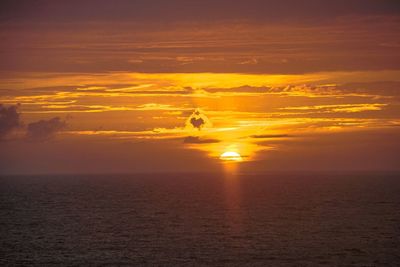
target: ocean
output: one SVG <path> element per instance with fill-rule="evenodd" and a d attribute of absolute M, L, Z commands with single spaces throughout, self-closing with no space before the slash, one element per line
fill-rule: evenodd
<path fill-rule="evenodd" d="M 0 266 L 234 266 L 400 266 L 400 174 L 386 172 L 310 173 L 295 173 L 237 174 L 159 174 L 0 176 Z"/>

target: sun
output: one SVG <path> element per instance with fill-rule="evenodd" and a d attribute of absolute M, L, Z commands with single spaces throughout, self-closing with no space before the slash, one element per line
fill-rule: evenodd
<path fill-rule="evenodd" d="M 227 151 L 225 152 L 220 155 L 220 159 L 222 160 L 229 161 L 242 161 L 242 158 L 240 154 L 236 152 L 232 151 Z"/>

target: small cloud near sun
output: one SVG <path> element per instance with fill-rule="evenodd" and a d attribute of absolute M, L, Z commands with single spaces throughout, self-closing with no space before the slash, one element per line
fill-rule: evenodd
<path fill-rule="evenodd" d="M 188 136 L 184 138 L 183 142 L 187 144 L 205 144 L 216 143 L 220 142 L 220 140 L 212 138 L 201 138 L 198 136 Z"/>
<path fill-rule="evenodd" d="M 186 122 L 186 127 L 199 130 L 199 132 L 202 128 L 207 127 L 212 127 L 212 123 L 204 113 L 203 111 L 198 108 L 189 116 L 189 117 Z"/>

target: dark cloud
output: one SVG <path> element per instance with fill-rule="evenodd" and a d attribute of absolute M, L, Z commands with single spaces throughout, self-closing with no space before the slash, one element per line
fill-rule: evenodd
<path fill-rule="evenodd" d="M 104 84 L 100 85 L 96 84 L 87 84 L 83 86 L 78 84 L 71 86 L 64 86 L 42 87 L 26 88 L 22 91 L 24 96 L 49 95 L 55 95 L 58 93 L 67 93 L 82 92 L 84 91 L 86 95 L 101 93 L 124 93 L 134 95 L 188 95 L 194 92 L 193 88 L 187 87 L 181 89 L 171 90 L 132 90 L 130 87 L 138 86 L 138 84 Z M 5 96 L 21 96 L 21 90 L 17 89 L 0 89 L 0 95 Z M 49 102 L 56 102 L 61 100 L 54 98 L 54 100 L 49 100 Z M 99 88 L 92 89 L 89 87 L 97 87 Z"/>
<path fill-rule="evenodd" d="M 66 127 L 66 122 L 61 120 L 58 116 L 48 120 L 42 120 L 28 124 L 27 131 L 26 135 L 28 139 L 32 140 L 41 141 L 47 140 L 51 138 L 59 131 Z"/>
<path fill-rule="evenodd" d="M 249 86 L 245 85 L 245 86 L 236 87 L 228 88 L 205 88 L 204 91 L 211 93 L 233 93 L 231 92 L 238 93 L 266 93 L 274 90 L 270 87 L 259 87 Z"/>
<path fill-rule="evenodd" d="M 194 126 L 193 127 L 200 129 L 201 129 L 201 128 L 204 124 L 205 123 L 204 119 L 200 117 L 198 118 L 193 117 L 190 119 L 190 123 Z"/>
<path fill-rule="evenodd" d="M 249 136 L 252 138 L 259 139 L 266 139 L 281 138 L 290 137 L 290 135 L 284 134 L 263 134 L 259 135 L 253 135 Z"/>
<path fill-rule="evenodd" d="M 186 136 L 183 141 L 184 143 L 193 144 L 203 144 L 212 143 L 216 143 L 220 142 L 220 140 L 211 138 L 201 138 L 197 136 Z"/>
<path fill-rule="evenodd" d="M 211 123 L 207 117 L 200 109 L 196 109 L 190 116 L 187 121 L 187 125 L 189 125 L 199 130 L 205 126 L 211 126 Z"/>
<path fill-rule="evenodd" d="M 367 94 L 379 96 L 387 96 L 400 97 L 400 82 L 396 81 L 378 81 L 376 82 L 358 82 L 348 83 L 336 86 L 336 89 L 344 93 Z"/>
<path fill-rule="evenodd" d="M 262 94 L 291 94 L 306 93 L 318 95 L 355 94 L 377 96 L 400 97 L 400 82 L 396 81 L 374 81 L 372 82 L 352 82 L 334 85 L 314 85 L 310 84 L 298 85 L 293 85 L 273 87 L 263 86 L 245 86 L 226 88 L 204 88 L 203 90 L 209 93 L 233 93 Z"/>
<path fill-rule="evenodd" d="M 11 106 L 7 107 L 1 104 L 0 105 L 0 140 L 4 138 L 7 135 L 13 130 L 21 126 L 20 120 L 20 116 L 17 110 L 18 106 Z"/>

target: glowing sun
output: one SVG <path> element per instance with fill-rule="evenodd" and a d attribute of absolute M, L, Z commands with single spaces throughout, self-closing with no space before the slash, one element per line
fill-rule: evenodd
<path fill-rule="evenodd" d="M 240 154 L 236 152 L 232 151 L 228 151 L 226 152 L 225 152 L 220 155 L 220 159 L 222 160 L 231 161 L 242 161 L 242 158 Z"/>

